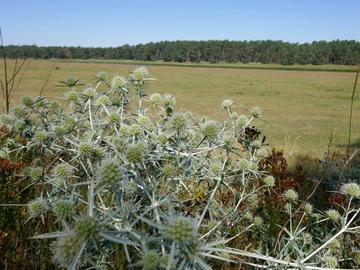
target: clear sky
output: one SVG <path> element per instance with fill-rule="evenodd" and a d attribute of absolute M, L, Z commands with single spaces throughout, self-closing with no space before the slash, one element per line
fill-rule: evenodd
<path fill-rule="evenodd" d="M 351 39 L 360 40 L 360 0 L 221 0 L 217 1 L 209 0 L 179 0 L 175 1 L 155 0 L 94 0 L 0 0 L 0 23 L 3 33 L 5 44 L 26 44 L 72 46 L 99 46 L 103 47 L 142 43 L 165 40 L 199 40 L 218 39 L 241 40 L 261 40 L 268 39 L 295 42 L 310 42 L 315 40 Z"/>

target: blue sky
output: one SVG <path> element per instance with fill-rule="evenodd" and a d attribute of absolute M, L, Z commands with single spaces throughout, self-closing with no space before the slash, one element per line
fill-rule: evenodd
<path fill-rule="evenodd" d="M 103 47 L 142 43 L 164 40 L 199 40 L 218 39 L 241 40 L 261 40 L 265 39 L 282 40 L 293 42 L 310 42 L 315 40 L 351 39 L 360 40 L 360 0 L 240 0 L 236 1 L 224 0 L 217 1 L 191 0 L 173 1 L 147 0 L 96 0 L 61 0 L 1 0 L 0 23 L 3 33 L 5 44 L 23 44 Z"/>

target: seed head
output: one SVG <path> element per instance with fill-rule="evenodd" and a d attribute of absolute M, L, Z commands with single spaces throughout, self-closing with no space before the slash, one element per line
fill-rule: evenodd
<path fill-rule="evenodd" d="M 144 253 L 142 257 L 142 265 L 144 270 L 152 270 L 157 269 L 158 266 L 160 261 L 159 260 L 159 256 L 157 252 L 152 250 L 149 250 Z"/>
<path fill-rule="evenodd" d="M 68 77 L 65 81 L 65 84 L 69 87 L 71 87 L 76 86 L 79 80 L 75 77 L 73 76 Z"/>
<path fill-rule="evenodd" d="M 210 141 L 214 140 L 217 137 L 218 133 L 218 123 L 214 122 L 216 121 L 208 120 L 210 121 L 206 121 L 203 125 L 202 132 L 205 138 Z"/>
<path fill-rule="evenodd" d="M 295 202 L 298 198 L 298 193 L 292 189 L 290 189 L 286 191 L 283 195 L 285 199 L 291 202 Z"/>
<path fill-rule="evenodd" d="M 324 259 L 324 261 L 327 267 L 330 268 L 337 268 L 338 264 L 337 258 L 333 256 L 326 256 Z"/>
<path fill-rule="evenodd" d="M 40 130 L 36 132 L 34 136 L 34 140 L 39 143 L 43 144 L 44 143 L 48 140 L 49 136 L 49 134 L 45 131 Z"/>
<path fill-rule="evenodd" d="M 169 222 L 167 230 L 167 235 L 170 240 L 183 244 L 187 244 L 192 242 L 194 240 L 195 236 L 195 231 L 193 221 L 187 217 L 179 216 L 180 217 L 176 217 L 169 221 Z"/>
<path fill-rule="evenodd" d="M 119 114 L 115 112 L 111 112 L 108 116 L 107 119 L 107 123 L 111 125 L 113 125 L 119 123 L 120 119 L 120 115 Z"/>
<path fill-rule="evenodd" d="M 41 180 L 43 176 L 43 168 L 39 167 L 35 167 L 30 170 L 30 177 L 35 181 Z"/>
<path fill-rule="evenodd" d="M 144 115 L 142 115 L 138 117 L 138 123 L 143 127 L 147 129 L 151 129 L 152 127 L 152 123 L 149 117 Z"/>
<path fill-rule="evenodd" d="M 138 163 L 142 161 L 144 157 L 145 153 L 144 145 L 141 143 L 138 143 L 134 144 L 130 144 L 127 149 L 126 155 L 127 159 L 130 163 Z"/>
<path fill-rule="evenodd" d="M 104 95 L 101 96 L 96 100 L 95 105 L 98 106 L 107 106 L 111 104 L 111 102 L 108 96 Z"/>
<path fill-rule="evenodd" d="M 112 88 L 116 90 L 121 90 L 127 88 L 128 84 L 128 82 L 125 77 L 120 76 L 116 76 L 112 79 L 111 86 Z"/>
<path fill-rule="evenodd" d="M 81 243 L 80 239 L 74 236 L 67 236 L 65 237 L 61 237 L 56 240 L 52 245 L 53 257 L 54 262 L 60 266 L 63 267 L 68 267 L 80 249 Z"/>
<path fill-rule="evenodd" d="M 178 113 L 176 114 L 174 114 L 170 120 L 172 126 L 175 130 L 179 131 L 186 127 L 186 119 L 184 115 L 185 114 Z"/>
<path fill-rule="evenodd" d="M 22 96 L 22 101 L 21 101 L 24 106 L 26 107 L 30 107 L 32 106 L 34 102 L 32 98 L 28 96 L 24 96 L 23 98 Z"/>
<path fill-rule="evenodd" d="M 228 109 L 232 108 L 230 107 L 233 106 L 234 102 L 233 101 L 229 99 L 225 99 L 222 103 L 222 107 L 227 110 Z"/>
<path fill-rule="evenodd" d="M 240 117 L 239 115 L 238 121 L 238 125 L 241 127 L 245 127 L 249 121 L 249 120 L 245 115 L 241 115 Z"/>
<path fill-rule="evenodd" d="M 253 220 L 253 224 L 258 227 L 262 225 L 263 223 L 263 221 L 261 217 L 257 216 L 255 216 Z"/>
<path fill-rule="evenodd" d="M 37 217 L 42 216 L 47 213 L 47 212 L 49 209 L 49 207 L 46 200 L 45 200 L 41 197 L 29 202 L 27 205 L 30 216 L 30 217 L 34 218 Z"/>
<path fill-rule="evenodd" d="M 360 198 L 360 188 L 358 184 L 356 183 L 346 183 L 348 184 L 344 184 L 341 188 L 341 191 L 345 194 L 349 196 L 349 197 L 353 199 L 354 198 Z"/>
<path fill-rule="evenodd" d="M 132 73 L 132 79 L 139 82 L 140 81 L 141 81 L 145 80 L 149 78 L 149 74 L 148 70 L 144 67 L 139 67 L 135 69 Z"/>
<path fill-rule="evenodd" d="M 54 203 L 53 210 L 57 217 L 58 217 L 61 219 L 66 219 L 71 217 L 74 216 L 75 212 L 75 208 L 74 207 L 75 205 L 73 201 L 69 200 L 59 200 Z"/>
<path fill-rule="evenodd" d="M 101 81 L 103 82 L 108 80 L 108 76 L 107 72 L 103 71 L 99 72 L 95 75 L 95 76 L 99 82 Z"/>
<path fill-rule="evenodd" d="M 161 105 L 162 101 L 163 101 L 162 97 L 159 93 L 155 93 L 150 96 L 150 100 L 153 106 L 157 106 Z"/>
<path fill-rule="evenodd" d="M 95 89 L 91 87 L 87 87 L 83 92 L 83 93 L 87 99 L 89 99 L 93 100 L 95 98 L 96 94 L 96 93 Z"/>
<path fill-rule="evenodd" d="M 71 177 L 74 173 L 74 169 L 70 165 L 65 163 L 61 163 L 61 164 L 56 165 L 53 170 L 53 173 L 55 177 L 62 178 L 66 178 Z"/>
<path fill-rule="evenodd" d="M 262 112 L 260 108 L 258 107 L 252 107 L 254 108 L 250 109 L 250 112 L 252 116 L 256 118 L 260 117 Z"/>
<path fill-rule="evenodd" d="M 85 240 L 94 240 L 97 236 L 99 229 L 99 225 L 97 221 L 94 217 L 83 217 L 76 222 L 74 230 L 79 237 Z"/>
<path fill-rule="evenodd" d="M 341 242 L 340 244 L 339 240 L 335 239 L 333 240 L 329 243 L 328 248 L 333 251 L 337 250 L 341 248 Z"/>
<path fill-rule="evenodd" d="M 304 206 L 304 212 L 307 214 L 311 214 L 313 210 L 313 208 L 312 204 L 308 203 L 307 202 Z"/>
<path fill-rule="evenodd" d="M 239 162 L 239 168 L 244 171 L 246 171 L 250 169 L 250 164 L 248 160 L 246 159 L 241 159 Z"/>
<path fill-rule="evenodd" d="M 76 92 L 74 91 L 70 91 L 66 93 L 66 99 L 67 101 L 75 103 L 78 102 L 79 96 L 80 95 Z"/>
<path fill-rule="evenodd" d="M 124 174 L 123 170 L 118 161 L 109 158 L 102 161 L 101 165 L 98 167 L 97 172 L 97 176 L 98 180 L 107 184 L 115 184 L 119 183 Z"/>
<path fill-rule="evenodd" d="M 275 180 L 273 176 L 266 176 L 263 180 L 264 184 L 268 187 L 274 187 L 275 185 Z"/>
<path fill-rule="evenodd" d="M 128 131 L 128 133 L 132 136 L 136 136 L 140 134 L 141 132 L 141 128 L 138 124 L 134 123 L 135 124 L 130 125 Z"/>
<path fill-rule="evenodd" d="M 328 217 L 331 221 L 336 222 L 340 219 L 340 214 L 337 210 L 331 209 L 330 209 L 325 212 Z"/>

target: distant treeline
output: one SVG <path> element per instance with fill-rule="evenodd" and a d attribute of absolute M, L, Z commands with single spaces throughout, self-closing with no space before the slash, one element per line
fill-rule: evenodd
<path fill-rule="evenodd" d="M 6 46 L 6 53 L 8 58 L 14 58 L 25 57 L 47 59 L 51 58 L 64 59 L 113 59 L 136 60 L 152 61 L 199 62 L 205 62 L 216 63 L 220 62 L 233 63 L 247 63 L 251 62 L 258 63 L 295 64 L 340 64 L 351 65 L 360 63 L 360 42 L 352 40 L 318 41 L 303 44 L 269 40 L 263 41 L 248 41 L 210 40 L 208 41 L 164 41 L 160 42 L 135 45 L 125 45 L 117 47 L 110 47 L 106 48 L 96 47 L 55 47 L 51 46 L 47 47 L 31 45 L 17 46 L 12 45 Z"/>

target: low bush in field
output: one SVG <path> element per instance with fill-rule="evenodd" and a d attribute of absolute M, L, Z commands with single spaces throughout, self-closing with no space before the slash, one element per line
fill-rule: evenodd
<path fill-rule="evenodd" d="M 289 269 L 313 269 L 345 267 L 359 267 L 360 260 L 359 243 L 359 205 L 360 189 L 357 183 L 345 183 L 339 191 L 346 199 L 346 203 L 325 211 L 316 211 L 312 205 L 303 200 L 293 188 L 276 189 L 276 179 L 265 171 L 267 152 L 264 142 L 254 135 L 253 121 L 262 116 L 259 108 L 252 108 L 244 115 L 239 115 L 232 100 L 226 100 L 220 105 L 226 116 L 222 121 L 216 121 L 187 112 L 175 112 L 175 96 L 154 94 L 149 97 L 145 95 L 145 84 L 152 79 L 144 67 L 133 70 L 127 77 L 116 76 L 109 82 L 106 72 L 97 73 L 95 84 L 83 87 L 75 77 L 61 83 L 70 89 L 64 94 L 68 104 L 65 108 L 42 97 L 35 98 L 23 97 L 22 102 L 10 115 L 3 115 L 0 120 L 9 137 L 2 142 L 1 158 L 5 160 L 26 160 L 31 165 L 16 173 L 37 195 L 27 203 L 29 219 L 51 224 L 52 230 L 45 233 L 34 232 L 33 239 L 51 239 L 52 259 L 57 266 L 71 269 L 91 267 L 97 268 L 138 269 L 206 269 L 226 267 Z"/>

